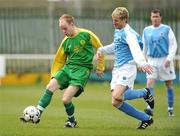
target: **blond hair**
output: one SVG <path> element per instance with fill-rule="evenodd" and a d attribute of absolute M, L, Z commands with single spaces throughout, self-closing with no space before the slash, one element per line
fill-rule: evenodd
<path fill-rule="evenodd" d="M 129 13 L 128 10 L 124 7 L 117 7 L 117 9 L 116 7 L 112 13 L 113 18 L 114 17 L 117 17 L 121 19 L 122 20 L 127 19 L 127 21 L 129 17 Z"/>
<path fill-rule="evenodd" d="M 68 14 L 64 14 L 58 19 L 63 20 L 65 20 L 68 24 L 72 23 L 75 24 L 75 20 L 73 16 Z"/>

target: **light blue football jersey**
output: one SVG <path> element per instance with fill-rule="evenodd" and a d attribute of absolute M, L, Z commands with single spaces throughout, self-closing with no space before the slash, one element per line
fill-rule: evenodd
<path fill-rule="evenodd" d="M 147 49 L 147 56 L 149 56 L 153 58 L 158 58 L 167 56 L 169 53 L 169 39 L 168 34 L 169 36 L 170 27 L 167 25 L 161 24 L 160 26 L 156 28 L 157 27 L 149 26 L 145 28 L 143 33 L 145 42 Z"/>
<path fill-rule="evenodd" d="M 136 44 L 135 46 L 136 43 L 140 44 L 138 45 L 138 49 L 140 45 L 141 51 L 143 47 L 143 45 L 142 40 L 139 34 L 127 24 L 125 28 L 119 29 L 115 29 L 114 34 L 114 42 L 113 40 L 114 48 L 115 60 L 114 64 L 115 68 L 117 66 L 122 66 L 124 64 L 129 63 L 129 62 L 134 60 L 132 52 L 132 48 L 131 50 L 130 47 L 129 43 L 133 43 L 129 40 L 136 40 L 137 41 L 133 42 L 134 43 L 134 49 L 135 48 L 137 48 Z M 136 55 L 138 55 L 138 53 L 140 50 L 140 49 L 136 51 L 138 51 Z M 132 44 L 131 46 L 133 49 L 132 45 L 133 46 Z M 132 39 L 131 38 L 132 36 Z"/>

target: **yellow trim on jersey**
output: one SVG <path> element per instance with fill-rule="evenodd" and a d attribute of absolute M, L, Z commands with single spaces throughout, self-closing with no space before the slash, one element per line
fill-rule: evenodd
<path fill-rule="evenodd" d="M 66 36 L 61 43 L 59 48 L 55 56 L 55 60 L 54 58 L 51 69 L 51 76 L 55 76 L 53 75 L 64 66 L 67 58 L 67 56 L 64 52 L 64 48 L 62 46 L 63 42 L 68 38 Z"/>
<path fill-rule="evenodd" d="M 99 38 L 92 32 L 88 30 L 81 28 L 79 28 L 80 31 L 87 32 L 90 34 L 90 39 L 93 47 L 97 49 L 103 46 L 102 45 L 102 44 Z M 104 71 L 105 69 L 105 62 L 104 55 L 103 55 L 99 58 L 96 69 L 100 71 Z"/>
<path fill-rule="evenodd" d="M 61 43 L 59 48 L 55 56 L 55 58 L 52 64 L 51 71 L 51 76 L 54 76 L 55 73 L 62 68 L 65 64 L 67 59 L 67 55 L 64 52 L 64 47 L 63 49 L 62 45 L 64 42 L 68 37 L 65 37 Z M 88 30 L 80 28 L 78 28 L 79 30 L 79 32 L 88 32 L 90 35 L 90 40 L 93 47 L 97 49 L 100 47 L 102 47 L 102 44 L 97 36 L 92 32 Z M 104 56 L 101 56 L 99 60 L 98 59 L 97 67 L 96 69 L 100 71 L 104 71 L 105 67 L 105 63 Z"/>

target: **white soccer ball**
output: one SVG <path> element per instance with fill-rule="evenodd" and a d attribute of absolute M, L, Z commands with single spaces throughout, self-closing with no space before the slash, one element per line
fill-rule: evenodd
<path fill-rule="evenodd" d="M 23 116 L 24 118 L 27 122 L 30 121 L 34 122 L 34 123 L 39 119 L 40 113 L 38 109 L 34 106 L 29 106 L 25 108 L 23 112 Z"/>

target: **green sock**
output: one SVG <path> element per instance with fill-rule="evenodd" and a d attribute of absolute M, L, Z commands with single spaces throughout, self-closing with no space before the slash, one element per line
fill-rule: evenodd
<path fill-rule="evenodd" d="M 54 92 L 52 92 L 47 89 L 46 89 L 44 93 L 40 99 L 38 103 L 37 109 L 38 108 L 40 111 L 40 115 L 42 113 L 44 109 L 48 106 L 51 101 L 51 100 L 53 93 Z"/>
<path fill-rule="evenodd" d="M 69 121 L 72 122 L 75 120 L 73 113 L 74 115 L 74 106 L 72 102 L 71 102 L 67 104 L 64 104 L 66 111 L 66 112 L 68 116 Z"/>

